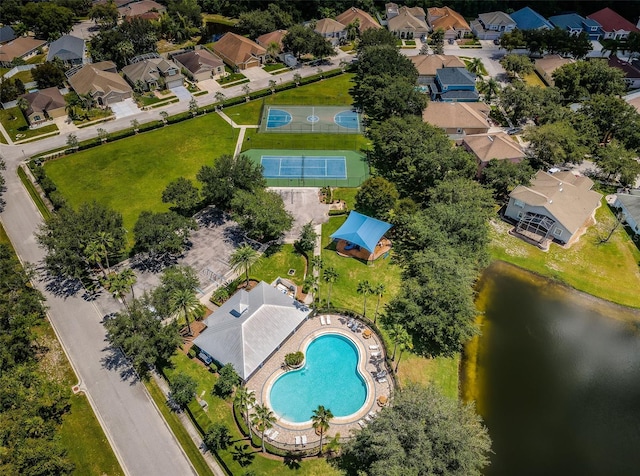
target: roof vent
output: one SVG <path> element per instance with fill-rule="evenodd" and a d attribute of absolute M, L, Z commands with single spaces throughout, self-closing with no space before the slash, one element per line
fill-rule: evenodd
<path fill-rule="evenodd" d="M 494 137 L 492 136 L 488 136 L 489 141 L 493 142 L 494 141 Z"/>
<path fill-rule="evenodd" d="M 559 190 L 561 193 L 563 190 L 563 189 L 561 186 Z"/>
<path fill-rule="evenodd" d="M 553 200 L 550 199 L 549 202 L 551 205 L 553 202 Z"/>

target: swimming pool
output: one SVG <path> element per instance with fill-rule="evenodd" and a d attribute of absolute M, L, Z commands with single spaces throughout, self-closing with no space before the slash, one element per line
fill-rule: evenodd
<path fill-rule="evenodd" d="M 306 362 L 302 369 L 285 373 L 274 382 L 270 392 L 270 406 L 280 418 L 293 423 L 302 423 L 310 420 L 314 410 L 320 405 L 330 410 L 335 417 L 345 417 L 358 411 L 365 403 L 367 396 L 366 383 L 357 368 L 359 356 L 358 348 L 349 339 L 338 334 L 333 333 L 323 335 L 313 340 L 306 349 Z"/>

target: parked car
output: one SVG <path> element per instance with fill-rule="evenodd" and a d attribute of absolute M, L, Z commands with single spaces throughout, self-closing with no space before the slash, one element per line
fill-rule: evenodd
<path fill-rule="evenodd" d="M 516 128 L 511 128 L 506 131 L 508 135 L 514 135 L 518 134 L 522 132 L 522 128 L 518 128 L 520 127 Z"/>

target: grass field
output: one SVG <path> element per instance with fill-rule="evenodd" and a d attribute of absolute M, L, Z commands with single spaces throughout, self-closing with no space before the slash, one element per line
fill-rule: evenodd
<path fill-rule="evenodd" d="M 297 105 L 334 105 L 339 106 L 352 104 L 352 99 L 348 91 L 352 86 L 353 74 L 343 74 L 310 84 L 283 91 L 276 94 L 240 105 L 227 108 L 223 111 L 235 122 L 242 125 L 256 125 L 260 122 L 262 106 L 280 104 Z"/>
<path fill-rule="evenodd" d="M 193 179 L 202 165 L 213 163 L 216 157 L 233 152 L 238 133 L 216 114 L 208 114 L 154 131 L 141 134 L 48 162 L 44 166 L 48 174 L 71 205 L 77 207 L 80 203 L 95 200 L 123 213 L 124 227 L 131 232 L 141 210 L 157 211 L 167 211 L 168 205 L 161 202 L 161 193 L 168 183 L 181 176 Z M 129 243 L 133 240 L 132 233 L 128 233 Z"/>
<path fill-rule="evenodd" d="M 490 250 L 493 258 L 505 261 L 547 277 L 563 282 L 576 289 L 600 298 L 630 307 L 640 308 L 640 297 L 637 292 L 640 287 L 640 275 L 638 265 L 640 261 L 640 252 L 622 227 L 617 229 L 608 243 L 600 243 L 614 226 L 614 216 L 604 200 L 596 213 L 597 224 L 568 249 L 552 244 L 549 251 L 545 252 L 508 234 L 511 225 L 497 220 L 492 221 Z"/>
<path fill-rule="evenodd" d="M 370 146 L 370 142 L 363 135 L 357 134 L 312 134 L 296 133 L 290 134 L 266 133 L 260 133 L 254 129 L 247 129 L 242 146 L 242 151 L 250 149 L 280 149 L 335 150 L 351 150 L 358 151 L 367 150 Z"/>
<path fill-rule="evenodd" d="M 303 256 L 294 250 L 294 246 L 289 244 L 279 246 L 274 246 L 268 249 L 257 264 L 252 267 L 250 271 L 250 278 L 271 283 L 278 277 L 289 279 L 298 285 L 302 285 L 304 277 L 305 264 L 305 260 Z M 296 273 L 292 276 L 288 275 L 289 269 L 294 269 Z"/>

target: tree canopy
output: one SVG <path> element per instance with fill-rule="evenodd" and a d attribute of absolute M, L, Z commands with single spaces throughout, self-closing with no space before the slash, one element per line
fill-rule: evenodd
<path fill-rule="evenodd" d="M 70 32 L 75 22 L 75 13 L 71 9 L 48 2 L 29 2 L 21 9 L 21 19 L 29 29 L 33 31 L 37 37 L 50 41 L 54 40 L 65 34 Z"/>
<path fill-rule="evenodd" d="M 284 50 L 292 52 L 299 59 L 301 55 L 310 54 L 316 57 L 320 58 L 328 56 L 333 56 L 337 54 L 331 44 L 321 35 L 308 26 L 297 24 L 290 27 L 287 31 L 282 40 Z"/>
<path fill-rule="evenodd" d="M 372 217 L 383 220 L 388 220 L 390 211 L 394 208 L 399 196 L 398 192 L 394 184 L 383 177 L 371 177 L 363 182 L 356 195 L 355 209 L 359 212 Z"/>
<path fill-rule="evenodd" d="M 232 216 L 249 237 L 262 242 L 271 240 L 279 237 L 286 231 L 291 229 L 293 222 L 293 217 L 285 208 L 282 198 L 277 192 L 258 189 L 253 191 L 237 190 L 231 203 L 233 211 Z"/>
<path fill-rule="evenodd" d="M 145 253 L 155 256 L 167 254 L 172 255 L 178 255 L 182 253 L 185 247 L 191 231 L 197 229 L 197 225 L 195 220 L 179 215 L 173 211 L 156 213 L 148 211 L 141 212 L 135 225 L 133 231 L 135 242 L 134 248 L 136 252 Z"/>
<path fill-rule="evenodd" d="M 588 61 L 583 60 L 564 65 L 554 71 L 552 75 L 556 88 L 558 88 L 565 101 L 571 102 L 580 101 L 587 99 L 593 95 L 601 94 L 606 95 L 622 95 L 626 90 L 626 86 L 624 82 L 625 75 L 623 71 L 609 66 L 605 60 L 597 59 Z"/>
<path fill-rule="evenodd" d="M 192 181 L 183 177 L 179 177 L 179 178 L 169 183 L 162 194 L 162 199 L 163 203 L 171 203 L 174 205 L 175 211 L 187 217 L 200 203 L 200 190 L 194 185 Z"/>

